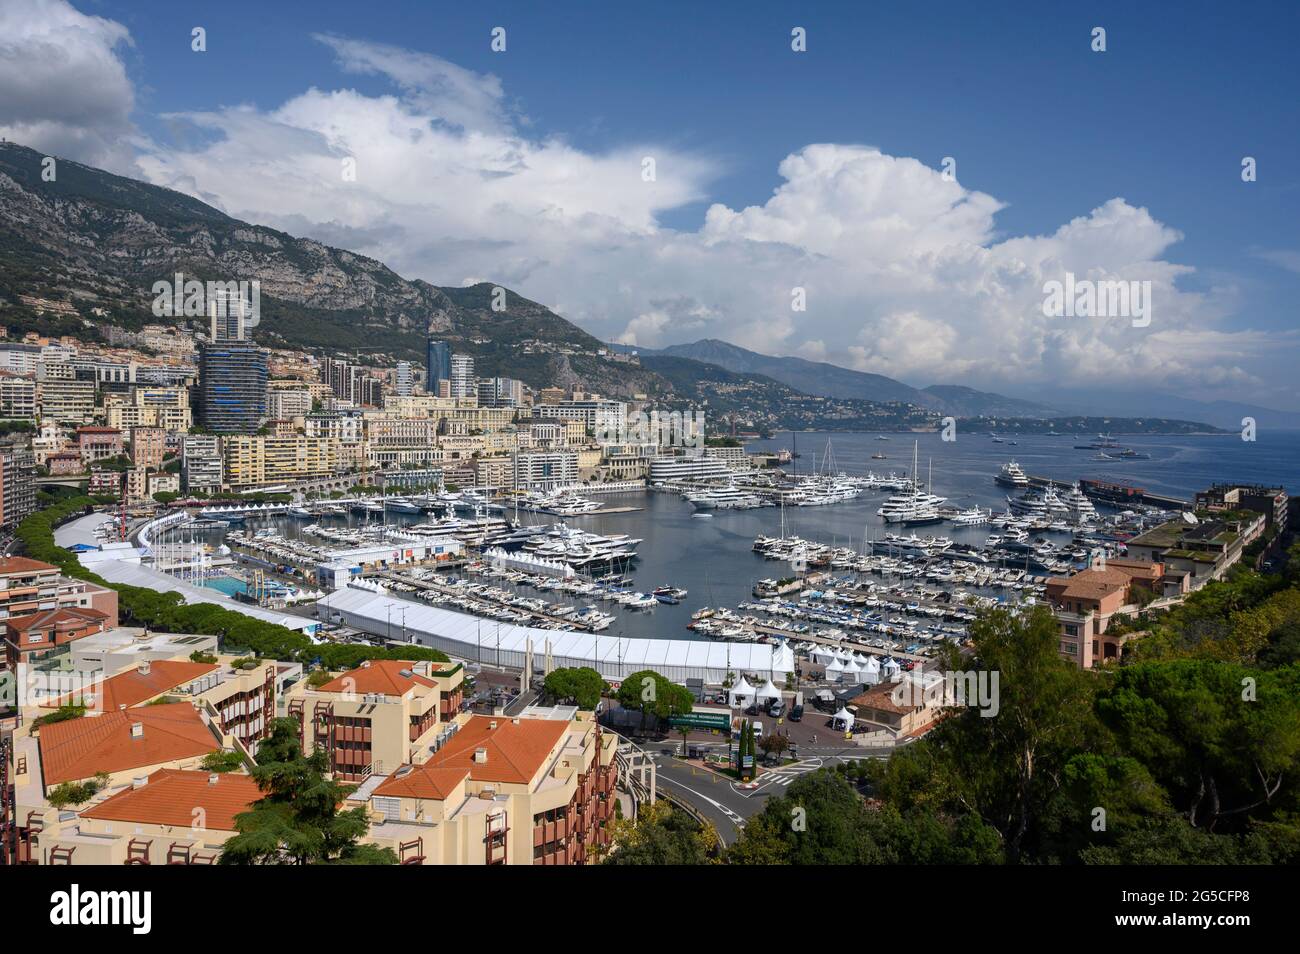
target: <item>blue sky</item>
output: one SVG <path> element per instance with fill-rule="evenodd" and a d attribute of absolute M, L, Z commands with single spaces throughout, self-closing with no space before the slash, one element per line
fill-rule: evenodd
<path fill-rule="evenodd" d="M 202 160 L 203 144 L 226 136 L 222 123 L 164 122 L 165 114 L 208 114 L 236 106 L 270 114 L 309 91 L 353 90 L 365 100 L 404 95 L 378 53 L 357 71 L 320 34 L 427 55 L 498 83 L 506 138 L 562 143 L 583 156 L 646 152 L 694 166 L 665 198 L 626 214 L 629 234 L 644 239 L 645 216 L 664 242 L 719 238 L 705 223 L 710 206 L 737 212 L 767 203 L 782 182 L 781 160 L 817 143 L 866 146 L 937 169 L 944 156 L 955 157 L 961 187 L 996 200 L 986 224 L 952 240 L 986 246 L 1019 237 L 1045 236 L 1117 198 L 1179 236 L 1135 257 L 1177 267 L 1152 270 L 1180 291 L 1178 335 L 1214 331 L 1190 350 L 1153 340 L 1114 347 L 1150 350 L 1149 360 L 1126 366 L 1130 374 L 1176 365 L 1162 389 L 1188 394 L 1224 346 L 1241 374 L 1214 375 L 1213 395 L 1292 405 L 1296 293 L 1300 288 L 1297 60 L 1292 48 L 1300 22 L 1296 4 L 793 3 L 527 3 L 160 3 L 74 2 L 77 11 L 120 23 L 131 39 L 114 47 L 134 92 L 129 120 L 156 160 L 140 167 L 149 178 L 201 195 L 242 216 L 375 254 L 403 273 L 449 284 L 494 274 L 492 263 L 446 252 L 456 236 L 414 234 L 388 206 L 374 206 L 371 219 L 393 230 L 380 236 L 355 220 L 236 193 Z M 561 258 L 583 251 L 486 234 L 472 237 L 475 249 L 515 244 L 506 283 L 557 307 L 597 333 L 650 345 L 711 335 L 737 340 L 751 330 L 735 312 L 754 309 L 708 279 L 685 279 L 674 270 L 620 298 L 616 287 L 581 298 L 561 293 L 591 276 L 562 268 Z M 853 297 L 837 294 L 836 313 L 772 324 L 752 338 L 766 350 L 820 357 L 925 383 L 941 379 L 996 385 L 997 361 L 965 362 L 956 343 L 946 364 L 885 354 L 877 343 L 889 334 L 852 325 Z M 801 280 L 794 262 L 839 255 L 846 265 L 871 244 L 837 250 L 812 241 L 790 259 L 792 285 Z M 784 233 L 769 218 L 726 234 L 751 249 Z M 893 329 L 906 309 L 901 292 L 860 306 Z M 963 306 L 956 297 L 918 307 L 917 334 L 941 333 L 939 311 Z M 710 268 L 779 268 L 763 246 L 742 265 L 734 255 Z M 1258 159 L 1259 181 L 1242 183 L 1239 163 L 1247 154 Z M 195 25 L 207 28 L 208 52 L 193 54 L 188 36 Z M 808 53 L 790 52 L 790 27 L 807 27 Z M 1107 29 L 1107 52 L 1095 54 L 1088 45 L 1094 25 Z M 489 30 L 507 28 L 507 52 L 489 50 Z M 1042 356 L 1045 382 L 1070 358 Z M 1281 335 L 1275 348 L 1241 335 L 1245 330 Z M 1030 388 L 1031 353 L 1015 369 Z"/>

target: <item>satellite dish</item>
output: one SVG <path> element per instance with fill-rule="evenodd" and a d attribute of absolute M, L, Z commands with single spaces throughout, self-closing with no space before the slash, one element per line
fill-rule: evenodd
<path fill-rule="evenodd" d="M 1183 521 L 1189 525 L 1197 525 L 1199 521 L 1195 514 L 1189 511 L 1182 512 Z"/>

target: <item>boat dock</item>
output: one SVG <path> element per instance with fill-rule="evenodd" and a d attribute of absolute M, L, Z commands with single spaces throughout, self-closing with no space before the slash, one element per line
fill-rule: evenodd
<path fill-rule="evenodd" d="M 1181 510 L 1190 509 L 1191 503 L 1184 499 L 1153 493 L 1137 486 L 1092 479 L 1079 479 L 1079 483 L 1083 493 L 1091 499 L 1115 506 L 1137 504 L 1171 510 Z M 1074 483 L 1041 476 L 1027 475 L 1030 488 L 1041 489 L 1068 490 Z"/>

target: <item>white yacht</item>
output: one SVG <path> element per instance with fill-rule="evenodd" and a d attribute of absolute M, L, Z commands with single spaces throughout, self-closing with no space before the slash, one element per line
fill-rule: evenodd
<path fill-rule="evenodd" d="M 1040 491 L 1032 491 L 1019 497 L 1007 497 L 1010 511 L 1017 515 L 1034 519 L 1050 521 L 1067 515 L 1067 508 L 1053 488 L 1049 486 Z"/>
<path fill-rule="evenodd" d="M 761 506 L 761 500 L 755 495 L 744 491 L 731 484 L 715 487 L 696 493 L 688 494 L 686 499 L 698 510 L 725 509 L 751 509 Z"/>
<path fill-rule="evenodd" d="M 1075 524 L 1079 524 L 1096 520 L 1099 516 L 1092 502 L 1082 491 L 1080 485 L 1076 482 L 1060 498 L 1060 502 L 1065 507 L 1068 520 Z"/>
<path fill-rule="evenodd" d="M 998 475 L 994 478 L 996 483 L 1005 486 L 1016 488 L 1029 486 L 1028 478 L 1016 461 L 1012 460 L 1000 468 Z"/>
<path fill-rule="evenodd" d="M 956 514 L 950 518 L 952 523 L 956 526 L 969 527 L 986 525 L 989 521 L 991 511 L 975 507 Z"/>
<path fill-rule="evenodd" d="M 877 512 L 887 523 L 910 523 L 915 524 L 937 522 L 942 519 L 937 508 L 946 501 L 946 497 L 938 496 L 924 490 L 915 478 L 917 457 L 917 444 L 914 444 L 914 464 L 908 489 L 887 499 Z"/>

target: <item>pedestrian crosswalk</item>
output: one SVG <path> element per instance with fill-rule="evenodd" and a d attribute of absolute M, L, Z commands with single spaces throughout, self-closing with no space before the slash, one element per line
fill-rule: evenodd
<path fill-rule="evenodd" d="M 818 757 L 799 761 L 768 773 L 763 776 L 763 780 L 766 784 L 783 787 L 788 786 L 800 776 L 819 769 L 822 765 L 822 760 Z"/>

